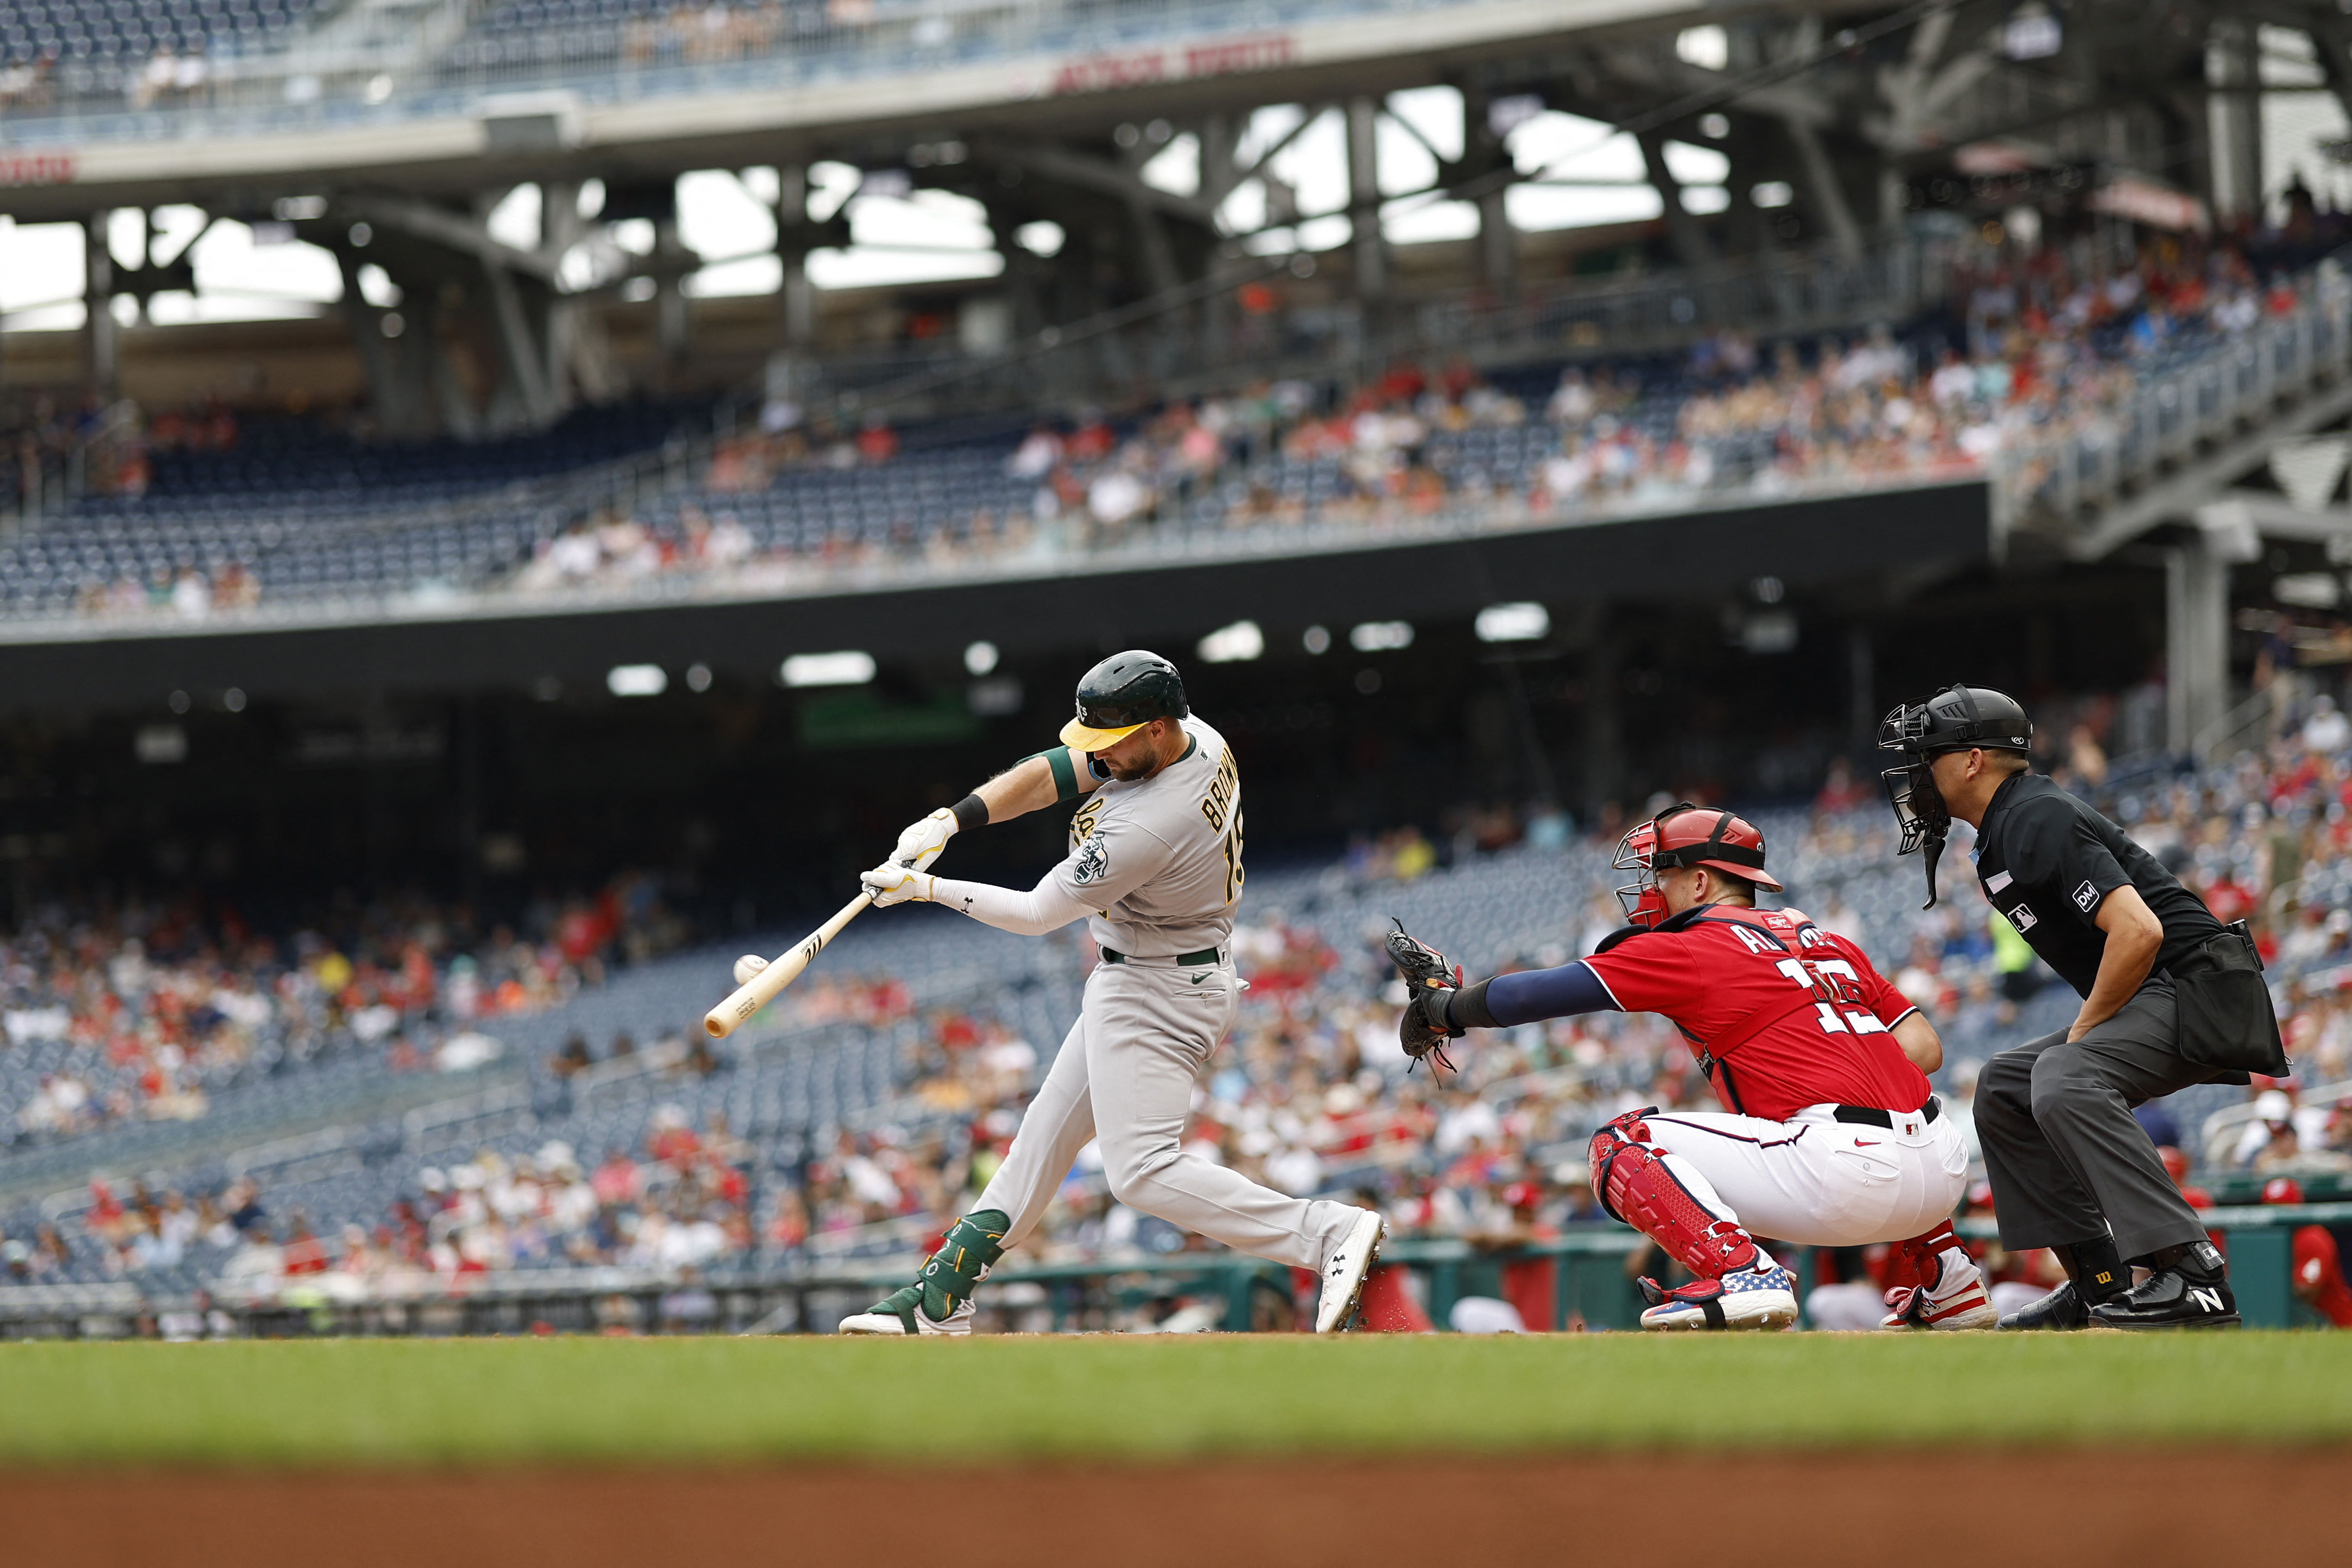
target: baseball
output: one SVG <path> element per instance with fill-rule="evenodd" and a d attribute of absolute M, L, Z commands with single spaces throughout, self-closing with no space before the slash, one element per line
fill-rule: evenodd
<path fill-rule="evenodd" d="M 767 967 L 769 960 L 755 954 L 747 954 L 738 958 L 733 966 L 733 979 L 738 986 L 743 985 Z"/>

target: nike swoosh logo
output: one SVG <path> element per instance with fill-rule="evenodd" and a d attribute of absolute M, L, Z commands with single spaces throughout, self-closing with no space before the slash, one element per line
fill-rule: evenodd
<path fill-rule="evenodd" d="M 1199 984 L 1204 981 L 1207 976 L 1205 973 L 1192 975 L 1190 983 L 1193 984 Z"/>
<path fill-rule="evenodd" d="M 1854 1147 L 1876 1146 L 1884 1141 L 1869 1141 L 1855 1139 Z"/>

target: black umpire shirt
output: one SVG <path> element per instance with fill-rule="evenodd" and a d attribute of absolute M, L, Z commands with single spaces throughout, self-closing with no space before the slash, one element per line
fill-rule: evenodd
<path fill-rule="evenodd" d="M 2188 954 L 2222 929 L 2202 901 L 2109 818 L 2063 790 L 2048 777 L 2027 773 L 2013 776 L 1997 789 L 1981 823 L 1976 858 L 1983 893 L 2035 951 L 2078 994 L 2086 996 L 2094 987 L 2106 937 L 2095 921 L 2105 896 L 2124 885 L 2133 886 L 2162 925 L 2165 938 L 2154 963 L 2158 972 Z"/>

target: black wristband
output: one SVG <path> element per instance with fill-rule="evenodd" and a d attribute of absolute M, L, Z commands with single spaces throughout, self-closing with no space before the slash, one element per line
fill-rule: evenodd
<path fill-rule="evenodd" d="M 966 830 L 986 825 L 989 820 L 989 811 L 986 804 L 976 792 L 964 796 L 950 809 L 961 830 Z"/>
<path fill-rule="evenodd" d="M 1486 993 L 1492 980 L 1483 980 L 1453 991 L 1447 1000 L 1446 1013 L 1449 1023 L 1458 1028 L 1499 1026 L 1487 1005 Z"/>

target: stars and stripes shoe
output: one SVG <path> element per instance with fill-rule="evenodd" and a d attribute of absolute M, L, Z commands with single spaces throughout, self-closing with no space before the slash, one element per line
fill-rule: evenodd
<path fill-rule="evenodd" d="M 1879 1325 L 1884 1330 L 1968 1331 L 1993 1328 L 1998 1321 L 1978 1268 L 1957 1246 L 1936 1256 L 1937 1278 L 1933 1286 L 1904 1286 L 1888 1289 L 1884 1296 L 1889 1310 Z"/>
<path fill-rule="evenodd" d="M 976 1306 L 967 1296 L 942 1320 L 934 1320 L 923 1310 L 921 1287 L 909 1285 L 864 1311 L 843 1318 L 835 1331 L 844 1335 L 893 1337 L 929 1336 L 970 1336 Z"/>
<path fill-rule="evenodd" d="M 1344 1331 L 1357 1312 L 1368 1272 L 1377 1257 L 1384 1227 L 1381 1215 L 1370 1210 L 1360 1210 L 1348 1236 L 1328 1257 L 1321 1268 L 1316 1333 L 1322 1334 Z"/>
<path fill-rule="evenodd" d="M 1733 1271 L 1717 1279 L 1696 1280 L 1669 1291 L 1646 1277 L 1638 1281 L 1640 1290 L 1650 1305 L 1639 1321 L 1643 1330 L 1783 1330 L 1792 1326 L 1799 1313 L 1791 1272 L 1759 1250 L 1754 1267 Z"/>

